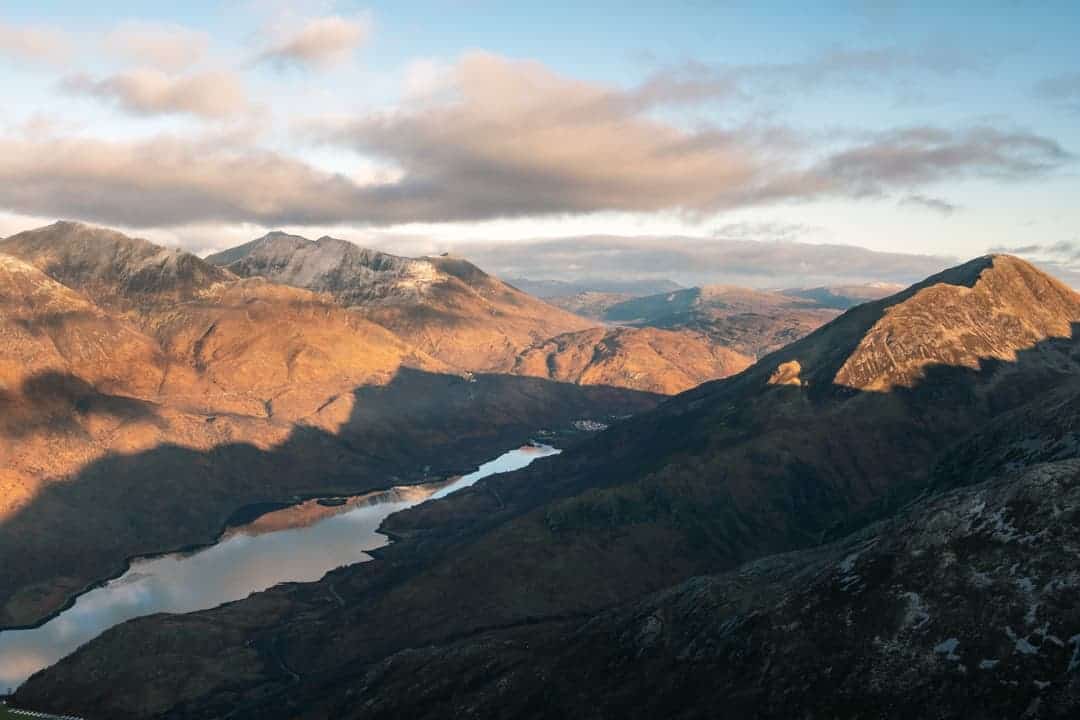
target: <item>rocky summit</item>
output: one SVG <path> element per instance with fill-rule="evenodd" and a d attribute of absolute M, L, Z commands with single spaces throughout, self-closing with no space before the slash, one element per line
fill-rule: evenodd
<path fill-rule="evenodd" d="M 346 241 L 325 237 L 314 241 L 278 232 L 207 258 L 209 262 L 244 277 L 260 276 L 272 281 L 328 294 L 341 304 L 386 327 L 415 346 L 453 366 L 468 371 L 506 371 L 522 348 L 555 335 L 589 327 L 592 323 L 528 295 L 487 274 L 464 259 L 447 256 L 411 259 L 359 247 Z"/>
<path fill-rule="evenodd" d="M 710 717 L 720 705 L 745 717 L 1001 716 L 1066 717 L 1077 707 L 1076 496 L 1080 359 L 1073 330 L 1080 317 L 1080 296 L 1021 260 L 997 254 L 959 265 L 890 297 L 858 306 L 736 375 L 696 387 L 525 470 L 487 478 L 472 488 L 389 517 L 383 528 L 397 540 L 368 564 L 339 569 L 319 583 L 276 588 L 233 605 L 185 616 L 144 618 L 115 628 L 20 688 L 18 702 L 109 717 L 433 717 L 444 712 L 479 717 Z"/>

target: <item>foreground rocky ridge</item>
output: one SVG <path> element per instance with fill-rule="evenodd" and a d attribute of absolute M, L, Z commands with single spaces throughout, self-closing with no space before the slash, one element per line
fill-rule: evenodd
<path fill-rule="evenodd" d="M 780 717 L 822 685 L 827 711 L 888 716 L 905 696 L 919 709 L 985 659 L 1009 659 L 1000 637 L 983 643 L 958 624 L 967 601 L 950 578 L 970 578 L 968 561 L 1000 588 L 1012 581 L 1006 561 L 1026 544 L 979 548 L 967 538 L 1028 523 L 1047 527 L 1039 569 L 1023 576 L 1042 583 L 1046 628 L 1046 662 L 1059 663 L 1077 630 L 1062 598 L 1071 586 L 1073 465 L 1066 463 L 1047 476 L 1022 474 L 1033 463 L 1074 458 L 1077 444 L 1060 433 L 1075 427 L 1080 357 L 1072 331 L 1080 316 L 1080 296 L 1015 258 L 994 255 L 952 269 L 887 299 L 862 305 L 734 377 L 696 388 L 525 471 L 489 478 L 468 490 L 391 517 L 385 526 L 398 540 L 370 563 L 337 571 L 318 584 L 277 588 L 224 608 L 183 617 L 145 618 L 116 628 L 24 686 L 18 700 L 105 717 L 355 717 L 431 712 L 437 701 L 481 714 L 487 709 L 541 716 L 545 707 L 575 708 L 582 717 L 615 717 L 633 701 L 694 716 L 715 705 L 687 705 L 700 693 L 750 714 L 763 697 L 762 715 Z M 884 666 L 877 638 L 899 638 L 895 662 L 926 655 L 926 685 L 885 677 L 873 693 L 833 680 Z M 908 633 L 894 614 L 876 612 L 909 591 L 920 595 L 934 620 L 923 634 Z M 1019 682 L 1065 682 L 1061 702 L 1074 703 L 1074 682 L 1043 667 L 1003 662 L 1005 692 Z M 1013 615 L 1028 583 L 1020 583 L 985 618 L 1012 623 L 1014 651 L 1042 645 Z M 857 631 L 848 647 L 835 638 L 831 615 L 801 614 L 803 605 L 776 606 L 776 593 L 799 594 L 810 607 L 836 607 Z M 932 312 L 943 307 L 934 332 L 908 352 L 898 319 Z M 987 486 L 986 514 L 966 520 L 969 495 L 938 492 L 1000 476 L 1004 485 Z M 432 681 L 430 693 L 407 673 L 427 661 L 432 671 L 463 672 L 462 683 Z M 944 555 L 930 553 L 936 525 L 918 514 L 925 503 L 943 503 Z M 1025 486 L 1056 493 L 1027 516 Z M 884 554 L 848 557 L 876 532 Z M 975 467 L 968 460 L 985 447 L 1014 448 Z M 862 529 L 926 495 L 893 525 Z M 712 696 L 706 685 L 721 665 L 718 686 L 746 693 Z M 808 670 L 813 646 L 837 662 Z M 683 650 L 701 653 L 702 666 L 689 667 Z M 683 587 L 694 575 L 723 575 Z M 806 686 L 799 673 L 821 678 Z M 628 682 L 625 693 L 602 694 Z"/>

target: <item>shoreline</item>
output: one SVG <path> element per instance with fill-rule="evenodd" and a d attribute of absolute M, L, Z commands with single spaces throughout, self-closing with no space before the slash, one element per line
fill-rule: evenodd
<path fill-rule="evenodd" d="M 415 487 L 434 482 L 446 482 L 450 478 L 459 478 L 477 471 L 482 463 L 470 465 L 467 470 L 440 478 L 425 478 L 415 482 L 398 482 L 392 485 L 368 489 L 354 493 L 332 492 L 322 491 L 291 495 L 289 501 L 279 500 L 262 500 L 242 505 L 229 514 L 225 522 L 210 541 L 191 543 L 171 549 L 141 553 L 125 558 L 120 569 L 85 586 L 77 592 L 70 595 L 61 606 L 36 622 L 28 624 L 0 626 L 0 633 L 39 629 L 74 607 L 81 597 L 125 575 L 137 560 L 152 560 L 175 554 L 190 554 L 218 545 L 230 530 L 249 524 L 274 511 L 296 506 L 308 501 L 331 498 L 356 497 L 385 492 L 401 487 Z M 533 431 L 527 440 L 514 447 L 504 450 L 500 454 L 529 445 L 548 445 L 534 438 L 539 431 Z M 254 508 L 266 508 L 249 516 L 244 514 Z M 243 522 L 234 521 L 238 514 L 243 518 Z M 557 437 L 568 433 L 555 432 Z"/>

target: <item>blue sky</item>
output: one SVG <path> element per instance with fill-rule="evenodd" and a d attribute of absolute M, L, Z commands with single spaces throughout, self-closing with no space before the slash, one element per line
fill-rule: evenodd
<path fill-rule="evenodd" d="M 751 240 L 849 244 L 884 251 L 966 256 L 1008 248 L 1066 268 L 1080 263 L 1080 53 L 1074 44 L 1080 9 L 1076 3 L 666 3 L 324 2 L 189 2 L 179 9 L 143 3 L 38 1 L 0 3 L 0 80 L 9 95 L 0 142 L 0 235 L 60 216 L 102 223 L 198 251 L 225 247 L 277 226 L 310 235 L 328 233 L 406 253 L 590 234 L 693 238 L 706 244 L 726 226 L 761 229 Z"/>

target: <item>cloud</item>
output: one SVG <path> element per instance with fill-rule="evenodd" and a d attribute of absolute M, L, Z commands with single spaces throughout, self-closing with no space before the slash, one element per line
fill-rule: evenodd
<path fill-rule="evenodd" d="M 30 62 L 48 64 L 59 64 L 67 60 L 71 53 L 72 42 L 67 33 L 53 28 L 22 26 L 16 26 L 0 22 L 0 54 L 18 62 Z"/>
<path fill-rule="evenodd" d="M 157 70 L 142 69 L 123 73 L 99 80 L 83 75 L 70 76 L 61 81 L 62 88 L 71 93 L 91 96 L 114 103 L 126 111 L 143 115 L 188 114 L 206 118 L 222 118 L 241 113 L 247 105 L 245 92 L 239 77 L 227 72 L 208 72 L 178 76 L 170 75 Z"/>
<path fill-rule="evenodd" d="M 1072 157 L 1059 143 L 1046 137 L 1024 132 L 1005 132 L 989 127 L 977 127 L 959 131 L 930 127 L 914 127 L 878 134 L 868 142 L 837 152 L 820 165 L 819 172 L 856 194 L 879 194 L 890 187 L 912 187 L 949 178 L 978 176 L 1002 180 L 1022 179 L 1047 172 L 1064 164 Z"/>
<path fill-rule="evenodd" d="M 147 66 L 170 72 L 180 71 L 199 63 L 205 56 L 210 37 L 205 33 L 176 25 L 164 25 L 135 22 L 126 22 L 108 32 L 102 42 L 107 51 L 142 66 Z"/>
<path fill-rule="evenodd" d="M 946 216 L 953 214 L 959 207 L 939 198 L 918 194 L 912 194 L 904 197 L 899 201 L 899 205 L 911 206 L 933 211 Z"/>
<path fill-rule="evenodd" d="M 918 50 L 893 47 L 853 49 L 840 47 L 823 50 L 803 60 L 788 63 L 710 64 L 693 61 L 660 70 L 626 95 L 628 102 L 643 107 L 677 104 L 691 104 L 721 100 L 749 100 L 759 96 L 805 92 L 808 88 L 837 87 L 852 87 L 860 89 L 893 88 L 882 81 L 894 82 L 922 73 L 944 76 L 984 69 L 991 63 L 991 59 L 943 47 L 928 46 Z"/>
<path fill-rule="evenodd" d="M 78 218 L 103 223 L 139 227 L 180 225 L 203 221 L 252 221 L 267 225 L 324 223 L 357 216 L 357 206 L 364 207 L 371 202 L 348 178 L 312 169 L 309 165 L 272 152 L 236 145 L 232 138 L 213 135 L 193 140 L 166 135 L 134 142 L 117 142 L 80 138 L 51 138 L 33 137 L 0 139 L 0 207 L 27 214 Z"/>
<path fill-rule="evenodd" d="M 1035 91 L 1038 96 L 1061 105 L 1076 112 L 1080 112 L 1080 72 L 1072 72 L 1058 75 L 1044 79 L 1036 85 Z"/>
<path fill-rule="evenodd" d="M 368 39 L 371 31 L 371 19 L 366 16 L 347 18 L 340 16 L 327 16 L 307 20 L 298 31 L 261 53 L 258 59 L 284 67 L 293 66 L 307 69 L 328 66 L 343 62 L 362 44 Z"/>

